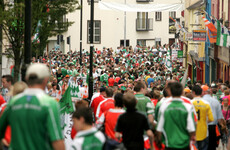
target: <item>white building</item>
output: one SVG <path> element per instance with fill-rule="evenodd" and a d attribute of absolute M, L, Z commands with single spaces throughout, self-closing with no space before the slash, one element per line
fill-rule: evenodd
<path fill-rule="evenodd" d="M 169 34 L 169 16 L 175 19 L 181 19 L 181 12 L 153 12 L 145 13 L 131 12 L 127 12 L 126 19 L 126 32 L 127 46 L 131 46 L 135 47 L 138 43 L 142 46 L 154 46 L 160 43 L 161 45 L 171 43 L 173 43 L 175 39 L 175 34 Z M 98 4 L 98 0 L 93 0 L 95 1 L 94 10 L 94 18 L 95 22 L 94 35 L 94 47 L 101 49 L 104 47 L 111 47 L 115 49 L 119 46 L 124 44 L 124 12 L 108 10 L 103 10 L 99 9 Z M 67 32 L 63 33 L 63 39 L 64 41 L 60 44 L 65 53 L 68 52 L 69 49 L 79 51 L 80 47 L 80 10 L 76 10 L 76 11 L 66 16 L 69 21 L 74 21 L 74 24 L 69 28 Z M 82 48 L 88 50 L 89 50 L 90 46 L 89 41 L 89 32 L 90 10 L 90 0 L 83 0 L 83 13 Z M 126 0 L 126 4 L 159 4 L 182 3 L 182 0 Z M 53 37 L 48 40 L 50 41 L 48 46 L 49 50 L 53 48 L 57 45 L 57 37 Z M 125 0 L 101 0 L 104 2 L 111 2 L 124 3 Z M 67 43 L 67 37 L 71 37 L 70 43 L 71 41 L 70 47 Z"/>

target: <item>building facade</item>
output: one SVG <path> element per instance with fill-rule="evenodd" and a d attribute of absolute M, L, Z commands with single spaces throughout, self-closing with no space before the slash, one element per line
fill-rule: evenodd
<path fill-rule="evenodd" d="M 180 20 L 181 16 L 181 12 L 141 12 L 126 12 L 126 45 L 135 47 L 138 44 L 142 46 L 151 46 L 162 45 L 175 42 L 175 33 L 169 31 L 170 22 L 169 17 L 170 16 L 175 19 Z M 124 12 L 105 10 L 101 10 L 98 6 L 98 0 L 95 0 L 94 11 L 94 47 L 100 49 L 104 47 L 116 49 L 118 47 L 124 44 Z M 69 51 L 67 50 L 79 51 L 80 45 L 80 10 L 76 10 L 76 11 L 66 16 L 67 19 L 74 22 L 67 32 L 63 33 L 63 40 L 60 44 L 61 49 L 65 52 Z M 83 49 L 88 50 L 90 46 L 89 39 L 89 32 L 90 10 L 90 0 L 83 0 L 83 14 L 82 45 Z M 183 0 L 174 1 L 168 0 L 126 0 L 126 4 L 157 4 L 161 3 L 165 4 L 172 3 L 183 3 Z M 57 47 L 57 37 L 50 37 L 48 47 L 49 50 Z M 125 0 L 117 0 L 113 2 L 124 4 Z M 67 44 L 67 37 L 70 37 L 70 44 Z M 102 0 L 105 2 L 110 0 Z"/>

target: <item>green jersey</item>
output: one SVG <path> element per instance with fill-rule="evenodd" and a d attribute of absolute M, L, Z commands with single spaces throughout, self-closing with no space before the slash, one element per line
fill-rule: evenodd
<path fill-rule="evenodd" d="M 182 149 L 189 147 L 190 141 L 190 133 L 196 131 L 195 118 L 194 120 L 193 106 L 192 104 L 184 102 L 181 98 L 175 98 L 177 99 L 172 98 L 171 100 L 163 103 L 161 105 L 158 117 L 157 131 L 162 133 L 164 138 L 165 138 L 165 145 L 167 148 L 171 148 Z"/>
<path fill-rule="evenodd" d="M 91 129 L 82 131 L 79 131 L 75 137 L 75 138 L 72 143 L 71 148 L 71 150 L 102 150 L 105 142 L 105 138 L 103 134 L 95 128 L 93 126 Z"/>
<path fill-rule="evenodd" d="M 109 76 L 105 73 L 104 74 L 100 76 L 100 81 L 103 82 L 105 81 L 107 86 L 108 86 L 108 80 Z"/>
<path fill-rule="evenodd" d="M 67 74 L 67 70 L 65 68 L 61 68 L 62 75 L 65 77 Z"/>
<path fill-rule="evenodd" d="M 142 94 L 136 94 L 135 96 L 138 102 L 137 101 L 136 109 L 141 112 L 145 115 L 148 116 L 146 115 L 152 114 L 153 116 L 154 112 L 154 106 L 150 99 L 150 98 L 147 97 Z"/>
<path fill-rule="evenodd" d="M 50 96 L 46 95 L 44 91 L 40 89 L 30 89 L 25 90 L 24 92 L 12 98 L 9 102 L 4 112 L 0 119 L 0 138 L 3 139 L 6 128 L 9 124 L 11 127 L 11 138 L 10 149 L 17 150 L 52 150 L 52 142 L 63 139 L 63 137 L 60 125 L 60 121 L 59 106 L 57 102 L 52 98 Z"/>

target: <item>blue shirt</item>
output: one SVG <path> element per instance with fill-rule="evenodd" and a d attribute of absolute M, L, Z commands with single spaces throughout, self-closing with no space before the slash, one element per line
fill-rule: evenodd
<path fill-rule="evenodd" d="M 149 86 L 151 82 L 154 82 L 154 79 L 153 78 L 148 78 L 147 80 Z"/>
<path fill-rule="evenodd" d="M 211 107 L 214 119 L 214 121 L 207 124 L 210 125 L 215 125 L 217 124 L 219 119 L 224 119 L 221 109 L 221 105 L 218 100 L 212 97 L 211 95 L 207 94 L 203 96 L 203 99 L 208 102 L 209 102 L 209 103 Z"/>

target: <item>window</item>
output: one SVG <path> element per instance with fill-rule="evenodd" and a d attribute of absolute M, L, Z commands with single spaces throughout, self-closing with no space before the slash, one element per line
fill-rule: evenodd
<path fill-rule="evenodd" d="M 93 38 L 93 43 L 96 44 L 100 44 L 101 42 L 101 21 L 99 20 L 95 20 L 94 23 L 94 31 L 93 35 L 94 33 Z M 90 21 L 88 20 L 87 25 L 88 29 L 87 32 L 88 30 L 87 42 L 90 43 Z"/>
<path fill-rule="evenodd" d="M 146 40 L 140 39 L 138 39 L 137 42 L 137 44 L 143 47 L 144 46 L 146 46 Z"/>
<path fill-rule="evenodd" d="M 126 47 L 129 46 L 130 46 L 130 42 L 129 39 L 126 39 Z M 120 40 L 120 46 L 124 46 L 124 40 Z"/>
<path fill-rule="evenodd" d="M 155 20 L 157 21 L 161 21 L 162 16 L 162 12 L 155 12 Z"/>
<path fill-rule="evenodd" d="M 173 18 L 174 20 L 176 17 L 176 11 L 171 11 L 170 13 L 169 11 L 169 16 Z"/>
<path fill-rule="evenodd" d="M 137 13 L 136 26 L 136 30 L 139 31 L 146 31 L 153 30 L 153 21 L 152 17 L 150 20 L 148 17 L 148 13 L 146 12 L 139 12 Z"/>

